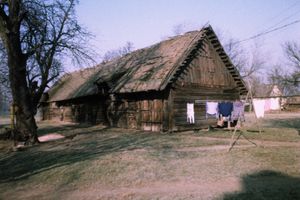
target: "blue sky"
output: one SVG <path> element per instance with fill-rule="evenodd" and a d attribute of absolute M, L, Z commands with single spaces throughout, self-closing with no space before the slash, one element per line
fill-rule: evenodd
<path fill-rule="evenodd" d="M 133 42 L 135 49 L 146 47 L 158 42 L 167 37 L 172 36 L 174 27 L 179 24 L 184 24 L 187 30 L 192 30 L 199 29 L 208 22 L 217 32 L 221 32 L 226 37 L 233 37 L 240 40 L 250 37 L 266 30 L 273 26 L 281 26 L 300 19 L 300 0 L 81 0 L 77 8 L 78 21 L 96 36 L 93 45 L 97 47 L 98 52 L 101 56 L 107 51 L 122 46 L 128 41 Z M 282 43 L 288 40 L 295 40 L 300 42 L 300 22 L 257 39 L 242 43 L 246 48 L 250 49 L 255 42 L 261 44 L 263 53 L 267 56 L 271 64 L 278 62 L 282 59 L 282 54 L 281 47 Z"/>

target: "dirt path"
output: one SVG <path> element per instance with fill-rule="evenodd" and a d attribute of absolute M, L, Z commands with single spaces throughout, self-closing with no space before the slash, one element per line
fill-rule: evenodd
<path fill-rule="evenodd" d="M 123 187 L 119 188 L 113 187 L 106 187 L 96 183 L 91 187 L 87 188 L 74 192 L 70 194 L 65 197 L 67 199 L 72 199 L 76 198 L 83 199 L 91 199 L 95 198 L 95 194 L 99 194 L 96 198 L 103 199 L 139 199 L 145 197 L 151 197 L 151 199 L 156 199 L 155 197 L 157 196 L 162 199 L 184 198 L 193 199 L 211 199 L 215 197 L 220 196 L 225 192 L 229 192 L 238 191 L 242 188 L 238 178 L 233 177 L 229 177 L 219 181 L 200 181 L 194 182 L 185 180 L 181 180 L 174 182 L 150 182 L 145 185 L 138 186 L 132 187 Z"/>
<path fill-rule="evenodd" d="M 172 182 L 148 182 L 147 185 L 138 185 L 130 187 L 109 187 L 96 183 L 91 187 L 85 188 L 71 193 L 64 198 L 69 199 L 77 198 L 84 199 L 94 199 L 96 194 L 98 194 L 97 198 L 102 199 L 148 199 L 150 196 L 152 200 L 157 198 L 162 199 L 216 199 L 221 198 L 224 194 L 241 191 L 242 187 L 241 181 L 239 177 L 224 177 L 223 179 L 215 181 L 213 180 L 199 180 L 195 181 L 183 180 L 179 180 Z M 191 151 L 195 152 L 202 151 L 221 151 L 229 149 L 229 143 L 231 140 L 227 138 L 220 138 L 202 137 L 200 138 L 209 141 L 216 140 L 220 140 L 228 142 L 228 145 L 217 145 L 198 147 L 175 148 L 174 151 L 190 152 Z M 300 142 L 285 142 L 269 141 L 251 140 L 255 143 L 264 147 L 300 147 Z M 235 145 L 234 148 L 252 148 L 256 146 L 243 139 L 239 139 L 239 144 Z M 136 151 L 144 151 L 144 149 L 137 149 Z"/>

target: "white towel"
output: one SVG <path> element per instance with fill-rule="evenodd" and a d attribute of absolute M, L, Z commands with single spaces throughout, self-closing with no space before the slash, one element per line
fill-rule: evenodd
<path fill-rule="evenodd" d="M 271 98 L 270 103 L 270 109 L 273 110 L 280 110 L 280 99 L 278 98 Z"/>
<path fill-rule="evenodd" d="M 192 103 L 187 103 L 187 122 L 191 123 L 195 123 L 194 116 L 194 104 Z"/>
<path fill-rule="evenodd" d="M 212 115 L 216 115 L 217 117 L 218 111 L 218 102 L 206 102 L 206 113 Z"/>
<path fill-rule="evenodd" d="M 253 104 L 255 113 L 257 118 L 262 118 L 264 117 L 265 109 L 265 100 L 263 99 L 253 99 Z"/>

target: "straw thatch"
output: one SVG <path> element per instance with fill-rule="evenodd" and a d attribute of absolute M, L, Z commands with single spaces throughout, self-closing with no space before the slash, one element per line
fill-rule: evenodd
<path fill-rule="evenodd" d="M 98 90 L 97 85 L 106 84 L 109 93 L 128 93 L 154 91 L 161 91 L 165 89 L 167 85 L 175 81 L 180 71 L 186 64 L 192 55 L 201 50 L 201 44 L 208 39 L 216 50 L 235 81 L 240 93 L 245 93 L 246 89 L 239 73 L 233 65 L 225 52 L 211 27 L 210 26 L 198 31 L 194 31 L 163 41 L 152 46 L 135 51 L 122 57 L 100 65 L 95 67 L 79 71 L 63 76 L 49 91 L 49 102 L 59 101 L 77 98 L 97 94 Z"/>
<path fill-rule="evenodd" d="M 95 67 L 96 68 L 90 68 L 78 71 L 68 74 L 66 74 L 58 81 L 52 86 L 48 92 L 49 97 L 48 101 L 51 102 L 66 100 L 71 99 L 92 95 L 97 93 L 97 89 L 94 84 L 94 83 L 97 79 L 96 75 L 99 70 L 99 69 Z"/>

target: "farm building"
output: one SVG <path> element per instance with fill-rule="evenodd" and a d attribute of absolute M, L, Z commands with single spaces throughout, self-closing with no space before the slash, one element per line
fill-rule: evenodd
<path fill-rule="evenodd" d="M 256 86 L 252 92 L 253 92 L 253 97 L 256 99 L 264 99 L 265 101 L 265 111 L 278 111 L 282 109 L 286 103 L 286 99 L 283 95 L 283 94 L 282 90 L 277 86 L 279 85 L 269 84 L 261 84 L 257 86 Z"/>
<path fill-rule="evenodd" d="M 282 90 L 277 86 L 279 85 L 271 84 L 262 84 L 255 86 L 255 87 L 252 92 L 254 97 L 259 98 L 263 98 L 278 97 L 283 96 Z"/>
<path fill-rule="evenodd" d="M 231 62 L 212 28 L 209 26 L 199 31 L 193 31 L 161 42 L 146 48 L 137 50 L 120 58 L 99 65 L 95 67 L 75 72 L 64 76 L 46 93 L 41 105 L 44 119 L 70 121 L 74 122 L 107 123 L 113 126 L 153 131 L 172 131 L 190 129 L 207 126 L 216 123 L 216 118 L 206 118 L 206 101 L 231 101 L 239 98 L 241 94 L 248 93 L 238 71 Z M 188 120 L 190 108 L 193 113 L 193 120 Z"/>
<path fill-rule="evenodd" d="M 300 95 L 295 95 L 291 96 L 286 96 L 285 99 L 286 99 L 285 103 L 285 107 L 287 110 L 294 111 L 298 111 L 299 113 L 300 109 Z"/>

